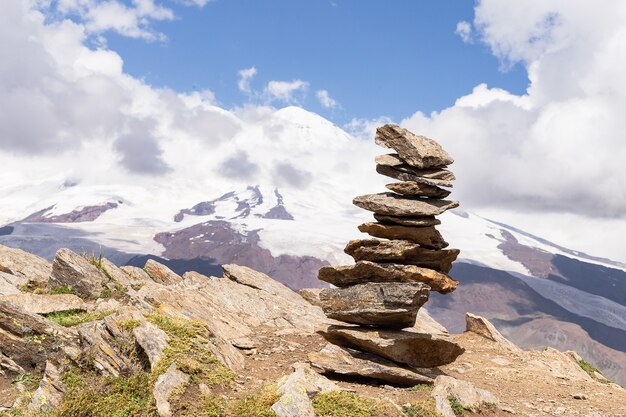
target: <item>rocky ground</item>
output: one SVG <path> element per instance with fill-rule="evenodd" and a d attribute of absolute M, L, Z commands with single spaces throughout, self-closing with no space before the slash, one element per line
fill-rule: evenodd
<path fill-rule="evenodd" d="M 488 321 L 476 316 L 467 316 L 468 331 L 460 335 L 449 335 L 421 309 L 414 332 L 448 340 L 465 350 L 454 363 L 438 368 L 417 370 L 424 383 L 398 383 L 406 374 L 406 368 L 384 366 L 374 369 L 357 357 L 336 355 L 336 363 L 321 362 L 315 354 L 329 347 L 321 334 L 337 323 L 326 318 L 316 303 L 316 289 L 297 294 L 265 275 L 247 268 L 233 265 L 224 266 L 224 278 L 211 278 L 190 272 L 181 277 L 152 260 L 143 268 L 117 267 L 105 259 L 61 250 L 52 263 L 16 249 L 0 247 L 0 416 L 299 416 L 371 417 L 378 416 L 559 416 L 622 417 L 626 415 L 626 390 L 607 381 L 573 353 L 566 354 L 553 350 L 523 351 L 502 337 Z M 318 373 L 333 368 L 343 376 Z"/>

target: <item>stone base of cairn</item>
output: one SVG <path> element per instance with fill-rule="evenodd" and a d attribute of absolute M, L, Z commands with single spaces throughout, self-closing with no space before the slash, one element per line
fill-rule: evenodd
<path fill-rule="evenodd" d="M 392 385 L 414 385 L 420 383 L 432 383 L 432 368 L 453 362 L 464 350 L 444 332 L 423 330 L 437 328 L 437 324 L 416 322 L 418 311 L 428 300 L 430 291 L 449 293 L 457 287 L 458 282 L 447 275 L 459 253 L 458 249 L 445 249 L 448 245 L 435 226 L 441 223 L 435 216 L 458 206 L 458 202 L 445 200 L 450 192 L 455 175 L 445 168 L 454 161 L 435 140 L 414 134 L 398 126 L 387 125 L 377 128 L 376 143 L 397 152 L 376 157 L 376 171 L 399 181 L 386 185 L 390 192 L 355 197 L 353 204 L 374 213 L 375 221 L 360 225 L 359 230 L 376 238 L 351 240 L 344 250 L 357 262 L 348 266 L 328 266 L 320 269 L 318 278 L 337 287 L 324 289 L 319 294 L 319 303 L 329 318 L 348 323 L 344 325 L 331 325 L 319 331 L 330 343 L 320 352 L 310 354 L 309 359 L 314 367 L 325 373 L 373 379 Z"/>

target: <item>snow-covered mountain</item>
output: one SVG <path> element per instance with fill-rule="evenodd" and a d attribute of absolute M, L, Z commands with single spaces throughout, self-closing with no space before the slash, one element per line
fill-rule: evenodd
<path fill-rule="evenodd" d="M 217 265 L 231 262 L 246 265 L 267 273 L 295 289 L 323 285 L 315 277 L 321 265 L 353 262 L 342 250 L 349 239 L 362 237 L 356 226 L 371 219 L 371 214 L 351 205 L 353 196 L 384 190 L 385 179 L 375 173 L 373 156 L 385 152 L 368 141 L 357 140 L 321 117 L 294 106 L 260 115 L 231 120 L 236 129 L 216 148 L 203 148 L 192 140 L 179 139 L 177 145 L 165 149 L 162 157 L 169 168 L 159 175 L 141 175 L 105 170 L 106 155 L 93 157 L 94 175 L 80 175 L 75 166 L 55 167 L 54 173 L 35 169 L 27 179 L 0 182 L 0 242 L 51 258 L 58 247 L 69 247 L 77 251 L 99 252 L 119 263 L 141 263 L 147 255 L 168 259 L 174 270 L 195 269 L 205 273 L 220 273 Z M 461 255 L 450 274 L 462 282 L 457 292 L 445 297 L 434 295 L 429 307 L 434 316 L 456 332 L 462 330 L 462 317 L 466 310 L 485 315 L 518 344 L 529 346 L 549 346 L 576 350 L 616 380 L 626 382 L 626 265 L 564 248 L 510 226 L 467 211 L 457 210 L 443 214 L 440 229 L 450 246 L 461 249 Z"/>

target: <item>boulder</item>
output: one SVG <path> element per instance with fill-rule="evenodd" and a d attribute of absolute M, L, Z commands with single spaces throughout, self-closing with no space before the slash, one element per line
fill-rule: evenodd
<path fill-rule="evenodd" d="M 85 355 L 90 358 L 95 368 L 104 375 L 109 375 L 115 377 L 127 375 L 131 373 L 133 369 L 133 363 L 122 351 L 120 345 L 121 340 L 117 337 L 118 335 L 111 332 L 106 323 L 102 321 L 84 323 L 78 327 L 78 332 L 81 342 L 81 346 Z"/>
<path fill-rule="evenodd" d="M 363 224 L 358 227 L 360 231 L 374 237 L 395 240 L 407 240 L 420 245 L 425 248 L 440 249 L 447 247 L 448 243 L 443 238 L 439 232 L 434 226 L 424 227 L 414 227 L 398 225 L 388 225 L 377 223 L 369 222 Z"/>
<path fill-rule="evenodd" d="M 26 293 L 21 293 L 12 295 L 0 296 L 0 300 L 6 300 L 19 306 L 30 313 L 41 314 L 47 314 L 60 311 L 77 310 L 87 310 L 88 306 L 80 297 L 72 294 L 60 294 L 56 295 L 50 294 L 44 294 L 42 295 Z"/>
<path fill-rule="evenodd" d="M 22 286 L 16 282 L 21 282 L 21 285 L 26 284 L 27 280 L 25 279 L 18 281 L 16 276 L 6 273 L 0 271 L 0 296 L 15 294 L 21 294 L 21 292 L 18 288 L 18 286 Z"/>
<path fill-rule="evenodd" d="M 441 334 L 449 334 L 448 330 L 442 325 L 431 317 L 426 308 L 423 307 L 419 310 L 417 315 L 415 325 L 409 330 L 418 333 Z"/>
<path fill-rule="evenodd" d="M 166 333 L 155 325 L 144 320 L 141 321 L 139 326 L 133 329 L 133 335 L 137 344 L 142 348 L 148 358 L 151 369 L 154 369 L 163 355 L 165 349 L 168 345 L 167 341 L 168 337 Z"/>
<path fill-rule="evenodd" d="M 468 312 L 466 315 L 466 332 L 469 332 L 477 334 L 499 344 L 508 349 L 515 352 L 521 352 L 520 348 L 500 334 L 500 332 L 496 329 L 494 325 L 485 318 Z"/>
<path fill-rule="evenodd" d="M 169 400 L 175 390 L 189 381 L 190 377 L 189 375 L 177 369 L 175 364 L 171 364 L 165 373 L 161 374 L 157 379 L 153 391 L 153 395 L 155 400 L 158 413 L 160 417 L 171 417 L 173 414 Z"/>
<path fill-rule="evenodd" d="M 23 277 L 41 287 L 45 287 L 51 272 L 52 268 L 49 262 L 42 258 L 24 251 L 23 250 L 0 245 L 0 271 L 14 275 Z"/>
<path fill-rule="evenodd" d="M 127 273 L 125 272 L 112 262 L 105 258 L 101 258 L 100 263 L 102 272 L 103 272 L 114 281 L 120 285 L 124 287 L 128 287 L 132 284 L 134 280 L 131 280 Z"/>
<path fill-rule="evenodd" d="M 462 381 L 446 375 L 440 375 L 435 380 L 435 386 L 431 394 L 436 403 L 436 410 L 445 417 L 457 417 L 450 403 L 450 398 L 454 397 L 457 403 L 461 405 L 464 409 L 475 413 L 479 413 L 483 407 L 493 408 L 499 404 L 499 400 L 489 391 L 477 388 L 471 382 Z"/>
<path fill-rule="evenodd" d="M 320 334 L 331 343 L 347 347 L 354 348 L 377 355 L 392 361 L 417 368 L 429 368 L 452 363 L 465 350 L 447 334 L 432 334 L 420 333 L 404 330 L 390 330 L 331 325 L 319 330 Z"/>
<path fill-rule="evenodd" d="M 45 415 L 60 406 L 65 395 L 66 387 L 62 380 L 62 377 L 67 367 L 47 360 L 43 377 L 38 387 L 33 394 L 31 399 L 30 408 L 35 411 L 41 412 Z"/>
<path fill-rule="evenodd" d="M 351 240 L 343 251 L 352 257 L 357 261 L 369 261 L 381 263 L 394 263 L 414 265 L 424 268 L 428 268 L 443 273 L 448 273 L 452 267 L 452 263 L 457 257 L 460 252 L 458 249 L 430 250 L 408 241 L 400 240 L 391 240 L 383 241 L 375 239 Z"/>
<path fill-rule="evenodd" d="M 414 181 L 402 181 L 395 183 L 387 184 L 386 187 L 390 190 L 396 193 L 408 196 L 419 197 L 426 197 L 438 199 L 443 199 L 450 195 L 451 191 L 440 187 L 416 182 Z"/>
<path fill-rule="evenodd" d="M 447 210 L 458 207 L 459 203 L 455 201 L 416 198 L 412 198 L 392 193 L 387 192 L 385 193 L 371 194 L 360 196 L 353 199 L 353 203 L 359 207 L 379 214 L 406 217 L 437 216 L 441 214 Z"/>
<path fill-rule="evenodd" d="M 71 289 L 78 295 L 85 298 L 98 298 L 101 294 L 106 283 L 110 279 L 88 260 L 68 249 L 63 248 L 57 251 L 52 267 L 52 272 L 48 283 L 49 287 L 53 289 L 59 287 L 65 286 Z"/>
<path fill-rule="evenodd" d="M 450 171 L 446 169 L 420 169 L 409 165 L 396 154 L 378 155 L 375 159 L 376 164 L 380 165 L 389 166 L 401 171 L 413 174 L 424 178 L 451 181 L 456 179 L 454 174 Z"/>
<path fill-rule="evenodd" d="M 272 405 L 271 410 L 281 417 L 315 417 L 315 413 L 312 405 L 311 398 L 322 392 L 336 391 L 341 389 L 336 384 L 324 377 L 311 370 L 308 366 L 300 364 L 296 364 L 296 370 L 290 375 L 281 379 L 277 385 L 277 390 L 280 397 L 277 402 Z"/>
<path fill-rule="evenodd" d="M 308 358 L 312 367 L 326 374 L 347 376 L 371 379 L 388 384 L 399 386 L 413 386 L 417 384 L 432 384 L 433 380 L 410 369 L 400 367 L 393 362 L 372 354 L 361 352 L 357 350 L 347 348 L 343 348 L 333 344 L 328 344 L 319 352 L 308 353 Z"/>
<path fill-rule="evenodd" d="M 152 282 L 153 280 L 148 273 L 144 270 L 134 266 L 126 265 L 120 267 L 120 270 L 124 272 L 128 276 L 130 280 L 140 282 Z"/>
<path fill-rule="evenodd" d="M 340 287 L 369 282 L 402 282 L 406 283 L 415 282 L 419 282 L 427 284 L 432 290 L 442 293 L 447 293 L 452 291 L 459 285 L 457 281 L 442 273 L 433 270 L 412 265 L 392 264 L 380 264 L 368 261 L 358 261 L 356 264 L 347 266 L 325 266 L 320 269 L 318 275 L 319 279 Z"/>
<path fill-rule="evenodd" d="M 55 360 L 65 356 L 67 351 L 74 349 L 78 346 L 78 340 L 73 330 L 61 326 L 34 313 L 28 311 L 15 304 L 5 300 L 0 300 L 0 357 L 8 358 L 4 360 L 0 359 L 0 364 L 6 361 L 11 368 L 17 369 L 21 368 L 32 374 L 41 376 L 48 360 Z"/>
<path fill-rule="evenodd" d="M 321 303 L 319 295 L 322 289 L 320 288 L 304 288 L 300 290 L 299 289 L 298 294 L 312 305 L 321 307 Z"/>
<path fill-rule="evenodd" d="M 410 327 L 414 325 L 418 309 L 428 300 L 429 289 L 427 285 L 419 283 L 365 283 L 342 288 L 326 288 L 319 293 L 323 311 L 330 318 L 350 323 L 400 328 Z"/>
<path fill-rule="evenodd" d="M 400 158 L 408 164 L 421 169 L 430 168 L 439 168 L 453 163 L 454 161 L 446 151 L 435 141 L 424 136 L 419 136 L 399 126 L 391 124 L 387 124 L 376 129 L 375 142 L 381 146 L 394 149 L 398 154 Z"/>
<path fill-rule="evenodd" d="M 182 277 L 175 273 L 171 269 L 164 265 L 150 258 L 145 264 L 144 269 L 152 279 L 156 282 L 161 284 L 166 285 L 176 284 L 182 281 Z"/>
<path fill-rule="evenodd" d="M 376 220 L 380 223 L 385 224 L 397 224 L 407 226 L 419 227 L 428 226 L 433 226 L 441 224 L 441 221 L 433 216 L 415 217 L 405 217 L 385 215 L 374 213 L 373 215 Z"/>
<path fill-rule="evenodd" d="M 379 174 L 402 181 L 409 182 L 414 182 L 426 185 L 437 187 L 445 187 L 449 188 L 453 187 L 452 182 L 446 180 L 422 177 L 410 172 L 407 172 L 397 168 L 385 165 L 377 165 L 376 170 Z"/>

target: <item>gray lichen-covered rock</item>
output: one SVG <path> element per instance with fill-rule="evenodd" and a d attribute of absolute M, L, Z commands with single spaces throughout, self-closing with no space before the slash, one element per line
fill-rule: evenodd
<path fill-rule="evenodd" d="M 407 172 L 406 170 L 402 170 L 395 167 L 384 165 L 377 165 L 376 170 L 379 174 L 402 181 L 407 181 L 416 182 L 421 184 L 439 187 L 453 187 L 453 183 L 447 180 L 432 178 L 423 177 L 411 172 Z"/>
<path fill-rule="evenodd" d="M 66 387 L 62 380 L 62 377 L 66 367 L 47 360 L 43 377 L 38 387 L 32 396 L 30 407 L 32 410 L 45 413 L 52 411 L 60 405 L 63 400 L 66 391 Z"/>
<path fill-rule="evenodd" d="M 423 247 L 433 249 L 441 249 L 447 247 L 448 243 L 444 240 L 442 236 L 435 227 L 414 227 L 398 225 L 387 225 L 378 223 L 368 222 L 359 226 L 359 231 L 366 233 L 374 237 L 396 240 L 407 240 L 418 244 Z"/>
<path fill-rule="evenodd" d="M 100 296 L 109 278 L 85 258 L 75 253 L 68 249 L 63 248 L 57 251 L 52 267 L 52 271 L 49 282 L 50 289 L 64 286 L 69 288 L 80 296 L 88 298 L 96 298 Z"/>
<path fill-rule="evenodd" d="M 342 288 L 331 288 L 323 289 L 320 293 L 320 300 L 323 311 L 330 318 L 350 323 L 383 326 L 391 328 L 403 328 L 413 326 L 418 310 L 428 299 L 430 289 L 427 285 L 419 283 L 365 283 Z"/>
<path fill-rule="evenodd" d="M 416 227 L 420 227 L 433 226 L 441 224 L 441 221 L 433 216 L 413 217 L 403 217 L 397 216 L 385 215 L 374 213 L 373 216 L 379 223 L 384 224 L 396 224 L 400 225 Z"/>
<path fill-rule="evenodd" d="M 379 214 L 406 217 L 433 216 L 439 215 L 448 210 L 459 206 L 459 202 L 453 201 L 430 199 L 412 198 L 388 192 L 386 193 L 370 194 L 357 197 L 353 199 L 353 204 L 366 210 Z"/>
<path fill-rule="evenodd" d="M 439 199 L 443 199 L 450 195 L 451 191 L 440 187 L 411 181 L 403 181 L 389 184 L 385 186 L 390 190 L 396 193 L 408 196 L 417 197 L 425 197 Z"/>
<path fill-rule="evenodd" d="M 378 145 L 385 147 L 394 149 L 398 154 L 400 158 L 408 164 L 421 169 L 430 168 L 438 168 L 452 164 L 454 161 L 450 155 L 435 141 L 426 137 L 416 135 L 409 131 L 396 125 L 388 124 L 378 128 L 376 132 L 375 141 Z"/>
<path fill-rule="evenodd" d="M 354 348 L 374 354 L 395 362 L 418 368 L 429 368 L 443 365 L 453 362 L 465 350 L 447 334 L 437 334 L 417 333 L 412 331 L 375 329 L 350 326 L 339 326 L 331 325 L 318 331 L 331 343 Z"/>
<path fill-rule="evenodd" d="M 158 377 L 153 390 L 153 395 L 155 400 L 158 413 L 160 417 L 172 417 L 173 415 L 169 400 L 173 392 L 179 387 L 185 384 L 189 381 L 190 377 L 189 375 L 177 369 L 176 365 L 172 363 L 165 373 L 162 374 Z"/>
<path fill-rule="evenodd" d="M 452 267 L 452 263 L 457 257 L 460 252 L 458 249 L 453 249 L 433 250 L 424 248 L 414 243 L 403 240 L 392 240 L 363 239 L 350 241 L 346 247 L 344 252 L 351 256 L 357 261 L 367 261 L 383 263 L 394 263 L 414 265 L 424 268 L 428 268 L 443 273 L 448 273 Z"/>
<path fill-rule="evenodd" d="M 331 381 L 311 370 L 307 365 L 301 364 L 296 364 L 294 372 L 287 377 L 281 379 L 277 385 L 277 390 L 280 397 L 278 401 L 272 405 L 271 410 L 281 417 L 315 417 L 315 413 L 312 405 L 311 398 L 314 398 L 318 393 L 340 390 L 340 387 Z"/>
<path fill-rule="evenodd" d="M 163 356 L 165 348 L 169 345 L 167 344 L 168 337 L 166 333 L 155 325 L 144 320 L 140 324 L 139 326 L 133 329 L 133 335 L 137 344 L 142 348 L 148 358 L 151 369 L 155 368 L 159 361 Z"/>
<path fill-rule="evenodd" d="M 485 406 L 491 408 L 499 404 L 499 400 L 489 391 L 477 388 L 471 382 L 462 381 L 446 375 L 440 375 L 435 380 L 435 386 L 431 395 L 435 399 L 437 411 L 445 417 L 457 417 L 450 402 L 451 397 L 466 410 L 476 413 L 480 411 Z"/>
<path fill-rule="evenodd" d="M 380 155 L 375 158 L 376 165 L 389 166 L 400 171 L 410 173 L 423 178 L 443 180 L 448 181 L 452 181 L 456 179 L 455 175 L 450 171 L 446 169 L 420 169 L 413 166 L 409 165 L 396 154 L 389 154 L 385 155 Z"/>
<path fill-rule="evenodd" d="M 321 268 L 318 274 L 319 279 L 340 287 L 369 282 L 392 282 L 401 283 L 420 282 L 426 284 L 434 291 L 442 293 L 447 293 L 452 291 L 459 285 L 457 281 L 444 274 L 431 269 L 423 268 L 412 265 L 394 264 L 390 263 L 380 264 L 368 261 L 360 261 L 355 264 L 347 266 L 326 266 Z"/>
<path fill-rule="evenodd" d="M 376 355 L 370 354 L 347 348 L 343 348 L 333 344 L 328 344 L 319 352 L 314 352 L 307 354 L 312 367 L 324 373 L 371 379 L 393 385 L 402 386 L 413 386 L 417 384 L 430 384 L 434 382 L 430 377 L 420 374 L 410 369 L 404 368 L 399 366 L 393 362 L 385 359 Z"/>

